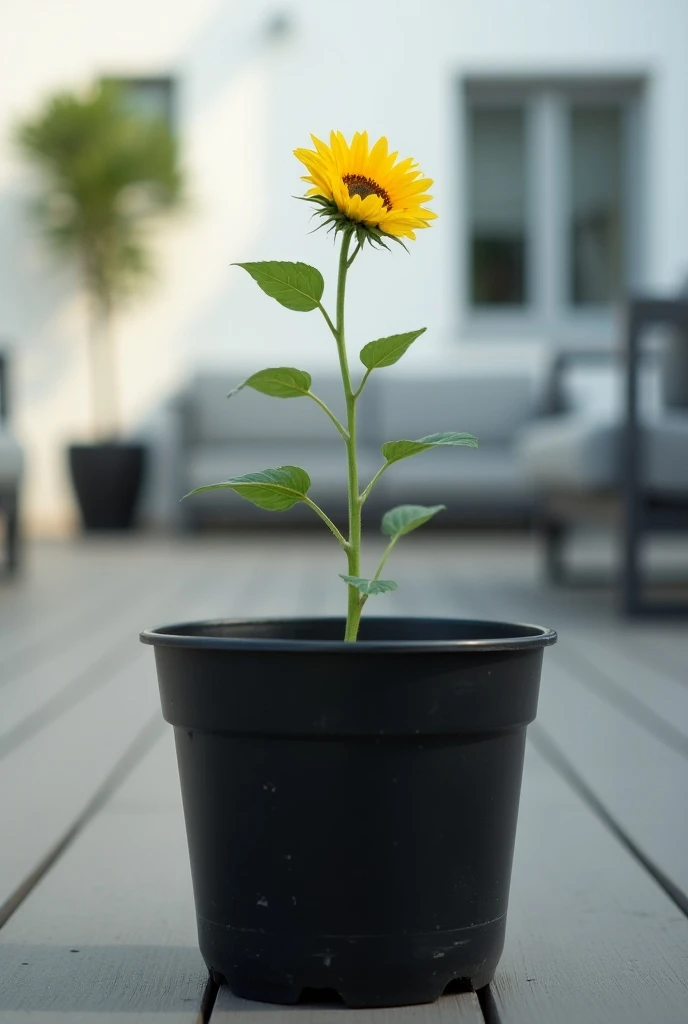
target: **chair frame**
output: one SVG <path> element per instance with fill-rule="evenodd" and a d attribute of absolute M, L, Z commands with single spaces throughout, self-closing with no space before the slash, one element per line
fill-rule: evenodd
<path fill-rule="evenodd" d="M 688 500 L 676 502 L 649 500 L 645 486 L 643 430 L 639 415 L 639 374 L 643 337 L 649 328 L 669 325 L 682 331 L 688 345 L 688 300 L 636 297 L 629 302 L 626 313 L 625 339 L 622 351 L 600 348 L 559 353 L 554 362 L 549 386 L 548 413 L 563 411 L 562 382 L 567 365 L 576 361 L 603 362 L 621 358 L 624 364 L 625 412 L 622 425 L 620 483 L 614 494 L 577 495 L 565 494 L 549 495 L 541 504 L 537 526 L 544 543 L 545 568 L 547 579 L 554 584 L 588 586 L 603 582 L 598 578 L 571 576 L 566 567 L 564 549 L 570 525 L 583 519 L 611 521 L 618 529 L 620 545 L 620 567 L 618 575 L 619 609 L 626 616 L 663 616 L 688 614 L 688 601 L 680 600 L 667 601 L 649 597 L 641 562 L 642 543 L 650 533 L 688 530 Z"/>
<path fill-rule="evenodd" d="M 13 575 L 18 571 L 20 561 L 19 524 L 19 481 L 16 485 L 0 489 L 0 507 L 5 519 L 5 563 L 1 571 L 6 575 Z M 9 416 L 9 395 L 8 360 L 7 355 L 0 350 L 0 424 L 7 423 Z"/>

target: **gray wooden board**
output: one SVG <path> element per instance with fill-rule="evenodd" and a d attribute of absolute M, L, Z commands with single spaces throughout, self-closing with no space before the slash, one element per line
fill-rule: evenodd
<path fill-rule="evenodd" d="M 156 615 L 162 618 L 175 617 L 180 605 L 186 611 L 194 593 L 202 594 L 207 588 L 207 569 L 199 568 L 182 573 L 174 566 L 166 566 L 155 574 L 155 586 L 132 585 L 126 601 L 113 602 L 106 615 L 99 611 L 93 622 L 86 621 L 77 636 L 63 637 L 45 657 L 0 687 L 0 758 L 24 736 L 47 724 L 95 687 L 101 685 L 121 667 L 139 654 L 138 631 Z"/>
<path fill-rule="evenodd" d="M 469 588 L 475 606 L 489 609 L 488 614 L 501 614 L 506 617 L 542 621 L 554 627 L 559 616 L 564 624 L 556 650 L 552 653 L 556 660 L 567 663 L 583 682 L 597 689 L 624 712 L 656 731 L 677 734 L 671 742 L 688 753 L 688 713 L 688 628 L 683 636 L 665 626 L 650 633 L 645 623 L 630 627 L 626 622 L 592 616 L 583 624 L 570 621 L 564 609 L 559 607 L 562 595 L 557 591 L 547 592 L 522 586 L 514 590 L 511 597 L 483 585 Z M 674 651 L 683 643 L 683 672 L 669 670 L 663 660 L 652 659 L 650 643 L 658 644 L 657 631 L 664 637 L 664 644 L 671 644 Z M 585 608 L 583 594 L 580 600 Z"/>
<path fill-rule="evenodd" d="M 581 683 L 604 698 L 609 703 L 688 759 L 688 688 L 666 673 L 643 663 L 629 652 L 621 640 L 614 640 L 588 630 L 584 631 L 566 631 L 556 651 L 555 660 L 578 678 Z"/>
<path fill-rule="evenodd" d="M 139 1021 L 149 1024 L 191 1024 L 196 1021 L 208 975 L 198 950 L 187 851 L 172 738 L 170 729 L 119 790 L 83 830 L 0 932 L 0 1024 L 128 1024 Z"/>
<path fill-rule="evenodd" d="M 595 685 L 595 678 L 586 673 L 579 661 L 569 658 L 566 648 L 572 642 L 567 635 L 563 650 L 555 647 L 545 653 L 538 717 L 539 722 L 615 821 L 646 856 L 684 893 L 688 892 L 688 760 L 683 752 L 647 720 L 610 698 L 608 690 Z M 503 595 L 492 593 L 485 587 L 471 587 L 476 615 L 490 614 L 494 617 L 509 613 Z M 452 614 L 452 593 L 445 581 L 444 587 L 436 587 L 432 601 L 444 600 L 446 613 Z"/>
<path fill-rule="evenodd" d="M 543 728 L 617 823 L 644 853 L 683 893 L 688 893 L 688 761 L 637 723 L 625 717 L 585 686 L 567 669 L 552 660 L 547 667 L 541 688 L 539 720 Z"/>
<path fill-rule="evenodd" d="M 133 628 L 130 644 L 135 652 L 130 660 L 75 705 L 0 761 L 0 818 L 4 834 L 11 836 L 11 841 L 0 845 L 0 906 L 12 895 L 74 823 L 148 721 L 160 714 L 152 651 L 139 645 Z M 253 575 L 253 567 L 244 563 L 236 568 L 232 578 L 232 600 L 224 608 L 230 613 L 240 611 L 244 587 Z M 173 603 L 180 618 L 189 617 L 190 606 L 196 608 L 197 596 L 194 585 L 189 593 L 173 596 Z M 210 577 L 198 601 L 218 606 L 218 588 L 224 589 L 224 578 Z M 169 609 L 170 595 L 160 597 L 160 607 Z"/>
<path fill-rule="evenodd" d="M 4 840 L 0 847 L 0 905 L 8 899 L 77 819 L 149 719 L 158 712 L 159 702 L 148 659 L 142 649 L 136 659 L 59 719 L 0 761 L 0 819 Z"/>
<path fill-rule="evenodd" d="M 7 627 L 0 644 L 0 681 L 4 682 L 33 665 L 40 659 L 48 664 L 55 647 L 65 642 L 65 638 L 77 638 L 93 622 L 105 616 L 112 607 L 122 601 L 145 579 L 145 572 L 135 561 L 126 574 L 119 572 L 98 572 L 97 564 L 91 567 L 91 572 L 80 579 L 72 589 L 65 580 L 62 591 L 56 595 L 47 607 L 29 605 L 20 622 Z"/>
<path fill-rule="evenodd" d="M 529 747 L 524 778 L 505 949 L 493 988 L 502 1024 L 647 1024 L 655 1020 L 664 1024 L 686 1024 L 688 1003 L 688 921 L 646 872 L 536 751 Z"/>
<path fill-rule="evenodd" d="M 0 932 L 5 948 L 31 946 L 37 984 L 26 986 L 24 960 L 0 977 L 0 1022 L 82 1022 L 194 1020 L 205 976 L 197 954 L 176 777 L 168 737 L 81 832 Z M 647 1020 L 684 1021 L 676 1009 L 688 1003 L 685 920 L 644 870 L 554 770 L 529 754 L 506 950 L 495 990 L 504 1024 L 546 1021 L 550 1024 L 644 1024 Z M 11 843 L 0 846 L 0 880 L 18 860 L 29 871 L 32 857 L 57 838 L 65 822 L 72 822 L 122 752 L 128 715 L 142 725 L 143 666 L 147 654 L 149 691 L 157 708 L 151 652 L 144 652 L 134 675 L 125 670 L 0 763 L 0 821 L 5 807 L 15 814 Z M 554 651 L 547 652 L 541 721 L 590 786 L 632 836 L 652 839 L 652 793 L 684 760 L 602 696 L 586 689 Z M 304 545 L 286 537 L 250 543 L 241 538 L 226 544 L 171 545 L 182 583 L 202 557 L 209 582 L 198 594 L 187 591 L 175 606 L 177 618 L 240 614 L 249 616 L 340 612 L 340 551 L 324 542 Z M 500 582 L 502 548 L 487 559 L 487 586 L 480 572 L 457 588 L 451 561 L 442 553 L 428 559 L 421 545 L 394 573 L 401 587 L 388 604 L 383 598 L 365 612 L 501 616 L 510 602 Z M 285 1009 L 238 1003 L 221 990 L 213 1019 L 250 1013 L 309 1014 L 314 1024 L 351 1011 L 313 1007 Z M 478 1020 L 474 1000 L 456 997 L 409 1011 L 408 1021 Z M 154 573 L 169 555 L 164 547 L 130 546 L 150 577 L 151 608 L 163 607 Z M 677 859 L 681 839 L 671 841 L 666 802 L 660 797 L 655 848 L 669 842 L 672 863 Z M 680 718 L 681 696 L 664 680 L 659 710 L 664 717 Z M 617 793 L 618 780 L 635 778 L 634 771 L 653 777 L 639 793 Z M 132 560 L 123 546 L 122 569 L 114 568 L 117 551 L 108 553 L 113 575 L 128 573 Z M 93 576 L 83 564 L 72 585 L 76 594 Z M 623 657 L 606 668 L 622 686 Z M 368 1016 L 397 1021 L 399 1011 L 369 1011 Z M 147 860 L 160 838 L 166 851 L 164 859 Z M 89 955 L 76 954 L 75 932 L 82 934 Z M 584 630 L 586 618 L 579 612 L 565 621 Z M 549 691 L 555 706 L 564 705 L 561 713 L 543 703 Z M 7 785 L 18 788 L 16 802 L 7 799 Z M 40 603 L 47 608 L 51 588 L 46 585 Z M 28 813 L 16 815 L 23 798 L 29 801 Z M 564 742 L 572 721 L 575 727 L 568 748 Z"/>
<path fill-rule="evenodd" d="M 0 1021 L 39 1020 L 46 1023 L 68 1020 L 108 1022 L 141 1014 L 148 1021 L 192 1021 L 198 1012 L 206 976 L 196 945 L 195 925 L 176 767 L 169 735 L 77 837 L 22 904 L 0 934 L 11 971 L 0 991 Z M 271 549 L 246 556 L 232 551 L 229 575 L 221 561 L 217 573 L 210 573 L 203 592 L 191 594 L 184 616 L 241 615 L 247 600 L 256 604 L 255 614 L 288 613 L 294 602 L 286 583 L 302 592 L 306 572 L 297 570 L 301 560 L 293 552 L 282 567 L 286 575 L 275 587 L 275 573 L 270 571 Z M 151 691 L 157 704 L 152 653 L 142 649 L 135 680 L 126 670 L 129 686 L 141 693 Z M 41 757 L 50 764 L 55 734 L 81 710 L 93 722 L 90 702 L 113 688 L 108 684 L 51 727 L 49 748 L 42 737 Z M 132 693 L 121 683 L 114 710 L 127 719 L 138 722 L 141 714 Z M 26 846 L 42 848 L 46 838 L 20 828 L 25 843 L 19 845 L 20 860 L 27 863 Z M 74 794 L 90 772 L 62 781 L 73 813 Z M 34 966 L 34 984 L 26 986 L 26 963 Z"/>
<path fill-rule="evenodd" d="M 303 1005 L 281 1007 L 239 999 L 224 986 L 220 989 L 211 1018 L 211 1024 L 249 1024 L 258 1020 L 263 1024 L 365 1024 L 483 1024 L 483 1017 L 476 994 L 471 993 L 443 996 L 437 1003 L 418 1006 L 375 1009 L 350 1010 L 340 1005 L 331 1007 Z"/>

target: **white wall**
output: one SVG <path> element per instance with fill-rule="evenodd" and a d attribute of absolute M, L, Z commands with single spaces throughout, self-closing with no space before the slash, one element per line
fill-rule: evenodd
<path fill-rule="evenodd" d="M 273 0 L 6 0 L 0 13 L 0 335 L 15 344 L 15 423 L 30 456 L 25 506 L 34 529 L 52 530 L 69 522 L 71 504 L 63 471 L 62 446 L 88 429 L 83 306 L 72 271 L 51 264 L 24 213 L 33 183 L 11 145 L 10 130 L 53 89 L 84 83 L 97 74 L 176 74 L 181 86 L 181 135 L 192 195 L 187 212 L 159 233 L 159 284 L 144 301 L 123 313 L 118 328 L 125 422 L 131 426 L 194 365 L 234 364 L 238 373 L 280 361 L 315 369 L 332 361 L 331 345 L 317 314 L 292 314 L 266 299 L 231 261 L 243 259 L 300 259 L 320 266 L 331 288 L 336 257 L 324 234 L 308 235 L 307 208 L 290 197 L 302 192 L 293 147 L 307 144 L 309 131 L 324 137 L 331 127 L 386 135 L 402 155 L 413 154 L 436 183 L 434 205 L 441 219 L 405 253 L 365 254 L 352 277 L 350 335 L 352 348 L 382 333 L 427 325 L 429 330 L 404 369 L 458 366 L 465 358 L 495 365 L 524 356 L 522 347 L 463 344 L 456 286 L 461 226 L 459 159 L 456 126 L 456 79 L 461 73 L 646 73 L 651 77 L 648 101 L 646 284 L 671 291 L 688 268 L 688 137 L 685 114 L 688 91 L 688 2 L 681 0 L 483 0 L 475 4 L 456 0 L 349 0 L 344 6 L 331 0 Z M 293 32 L 279 42 L 265 32 L 270 19 L 280 12 L 292 16 Z"/>

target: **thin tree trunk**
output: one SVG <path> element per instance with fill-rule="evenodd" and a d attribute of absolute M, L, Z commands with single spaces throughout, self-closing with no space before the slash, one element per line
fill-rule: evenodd
<path fill-rule="evenodd" d="M 106 300 L 94 297 L 90 309 L 89 348 L 89 356 L 91 383 L 91 413 L 93 433 L 96 443 L 115 439 L 119 433 L 118 373 L 111 304 Z"/>

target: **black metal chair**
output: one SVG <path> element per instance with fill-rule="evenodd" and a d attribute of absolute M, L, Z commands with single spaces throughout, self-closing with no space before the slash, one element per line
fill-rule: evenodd
<path fill-rule="evenodd" d="M 19 566 L 20 545 L 19 540 L 19 499 L 22 470 L 22 456 L 20 447 L 8 431 L 9 409 L 9 400 L 8 359 L 7 354 L 0 351 L 0 511 L 5 521 L 5 553 L 4 572 L 6 576 L 15 574 Z"/>
<path fill-rule="evenodd" d="M 688 600 L 651 596 L 641 559 L 643 543 L 651 533 L 688 530 L 688 298 L 671 299 L 634 298 L 628 305 L 624 343 L 620 350 L 592 350 L 561 353 L 554 361 L 546 412 L 551 414 L 526 432 L 520 445 L 525 472 L 532 472 L 532 480 L 540 495 L 536 527 L 543 538 L 546 576 L 551 583 L 589 585 L 600 580 L 572 575 L 566 564 L 565 546 L 572 527 L 584 521 L 605 522 L 617 530 L 620 543 L 619 602 L 624 615 L 688 613 Z M 571 365 L 578 362 L 617 363 L 623 375 L 625 402 L 618 421 L 597 422 L 584 416 L 565 416 L 564 379 Z M 667 351 L 651 354 L 661 359 L 660 367 L 666 382 L 682 385 L 684 395 L 655 419 L 646 420 L 639 410 L 640 375 L 647 362 L 642 343 L 647 330 L 661 325 L 673 329 L 670 351 L 676 356 L 667 365 Z M 594 466 L 591 456 L 596 444 L 605 451 Z M 577 472 L 570 467 L 578 455 L 580 462 Z"/>
<path fill-rule="evenodd" d="M 622 609 L 627 614 L 688 614 L 688 601 L 653 600 L 647 597 L 640 558 L 643 539 L 652 532 L 688 531 L 688 493 L 670 499 L 665 495 L 660 498 L 650 495 L 645 480 L 648 458 L 648 432 L 640 421 L 639 406 L 638 370 L 641 357 L 643 335 L 652 327 L 668 326 L 674 329 L 672 344 L 688 350 L 688 299 L 666 300 L 639 298 L 631 302 L 628 311 L 625 358 L 626 382 L 626 412 L 623 432 L 621 494 L 623 554 L 620 592 Z M 688 466 L 688 443 L 682 456 Z M 683 366 L 688 370 L 688 358 L 684 358 Z M 688 406 L 684 414 L 688 421 Z"/>

